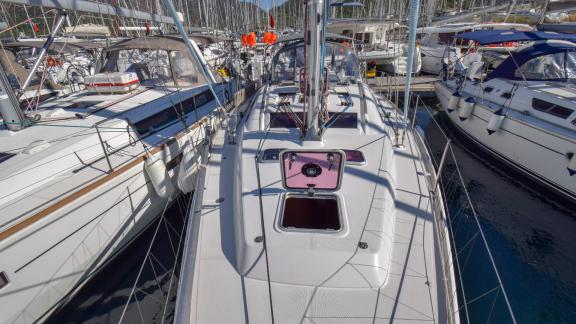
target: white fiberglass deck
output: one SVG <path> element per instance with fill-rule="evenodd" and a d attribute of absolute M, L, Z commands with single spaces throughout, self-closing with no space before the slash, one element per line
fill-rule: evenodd
<path fill-rule="evenodd" d="M 226 143 L 224 131 L 219 131 L 207 167 L 202 207 L 196 210 L 194 217 L 200 217 L 199 233 L 193 284 L 190 323 L 446 323 L 443 285 L 425 176 L 413 138 L 408 134 L 405 142 L 406 148 L 393 151 L 392 166 L 385 161 L 387 135 L 377 134 L 349 139 L 349 135 L 325 137 L 323 148 L 359 149 L 364 153 L 368 162 L 365 166 L 347 165 L 340 194 L 344 197 L 347 216 L 347 230 L 336 239 L 321 233 L 297 234 L 279 231 L 274 225 L 282 191 L 279 163 L 258 163 L 267 245 L 267 257 L 256 238 L 261 235 L 260 210 L 255 158 L 260 140 L 254 133 L 245 131 L 241 155 L 242 161 L 242 201 L 245 242 L 248 246 L 238 257 L 238 235 L 235 231 L 234 206 L 234 187 L 230 179 L 240 176 L 234 165 L 238 147 Z M 295 143 L 281 141 L 281 131 L 270 132 L 262 149 L 276 147 L 300 147 Z M 241 276 L 238 271 L 239 258 L 250 259 L 251 247 L 258 247 L 254 262 Z M 368 243 L 368 249 L 358 248 L 359 241 Z M 394 204 L 389 198 L 388 192 L 394 192 Z"/>

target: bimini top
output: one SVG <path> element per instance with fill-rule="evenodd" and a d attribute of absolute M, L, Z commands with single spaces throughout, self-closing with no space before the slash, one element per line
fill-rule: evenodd
<path fill-rule="evenodd" d="M 525 41 L 555 40 L 576 41 L 576 35 L 572 34 L 566 34 L 553 32 L 537 31 L 500 30 L 481 30 L 461 34 L 453 36 L 453 38 L 464 39 L 471 40 L 477 42 L 481 45 L 493 44 L 506 42 Z"/>
<path fill-rule="evenodd" d="M 158 49 L 176 51 L 186 51 L 187 49 L 186 45 L 183 41 L 181 37 L 167 36 L 144 36 L 142 37 L 134 38 L 121 41 L 111 46 L 106 49 L 107 52 L 136 49 L 149 49 L 153 50 Z"/>
<path fill-rule="evenodd" d="M 124 40 L 110 46 L 105 50 L 108 52 L 133 49 L 144 49 L 176 51 L 187 51 L 186 45 L 180 35 L 165 35 L 161 36 L 145 36 Z M 191 35 L 187 37 L 199 45 L 208 45 L 220 41 L 226 41 L 228 38 L 205 35 Z"/>
<path fill-rule="evenodd" d="M 485 81 L 496 78 L 502 78 L 512 80 L 532 80 L 567 81 L 576 78 L 576 44 L 571 42 L 558 40 L 549 40 L 547 41 L 539 41 L 524 47 L 518 51 L 514 52 L 493 70 L 485 79 Z"/>

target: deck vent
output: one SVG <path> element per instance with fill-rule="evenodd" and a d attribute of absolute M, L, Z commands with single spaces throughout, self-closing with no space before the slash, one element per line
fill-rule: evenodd
<path fill-rule="evenodd" d="M 336 232 L 340 231 L 342 227 L 340 212 L 339 202 L 337 197 L 333 195 L 315 195 L 313 198 L 305 195 L 290 195 L 285 199 L 281 223 L 282 230 L 304 230 Z"/>

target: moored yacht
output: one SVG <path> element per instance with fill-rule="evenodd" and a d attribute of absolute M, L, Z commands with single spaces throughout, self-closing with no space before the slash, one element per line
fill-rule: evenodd
<path fill-rule="evenodd" d="M 375 64 L 381 71 L 397 75 L 405 75 L 407 72 L 407 58 L 408 46 L 406 43 L 406 27 L 392 21 L 378 20 L 343 19 L 331 21 L 326 29 L 330 32 L 351 38 L 361 50 L 358 54 L 359 58 L 367 63 Z M 421 58 L 417 47 L 415 56 L 412 73 L 418 73 L 421 68 Z M 343 40 L 344 44 L 349 40 Z"/>
<path fill-rule="evenodd" d="M 42 103 L 33 110 L 21 111 L 16 95 L 11 90 L 4 73 L 0 74 L 4 94 L 0 106 L 3 122 L 0 131 L 0 265 L 0 321 L 8 323 L 28 323 L 41 320 L 63 303 L 84 283 L 152 223 L 172 199 L 182 191 L 192 191 L 198 158 L 197 149 L 215 127 L 220 111 L 218 102 L 225 104 L 235 93 L 234 82 L 224 82 L 210 72 L 202 62 L 200 49 L 192 43 L 196 51 L 193 57 L 182 37 L 152 36 L 125 40 L 107 48 L 103 54 L 103 61 L 96 69 L 99 73 L 86 78 L 86 88 L 73 94 Z"/>
<path fill-rule="evenodd" d="M 237 114 L 229 117 L 227 126 L 216 133 L 210 154 L 205 152 L 189 219 L 180 277 L 175 318 L 176 323 L 364 323 L 406 320 L 421 322 L 459 323 L 449 240 L 438 240 L 437 233 L 446 231 L 441 200 L 435 187 L 429 182 L 431 169 L 426 164 L 427 151 L 419 143 L 416 133 L 406 129 L 404 141 L 397 129 L 403 119 L 388 101 L 381 100 L 369 89 L 358 74 L 358 58 L 352 49 L 342 44 L 342 40 L 324 41 L 315 19 L 309 19 L 307 39 L 295 38 L 282 42 L 272 57 L 270 81 Z M 322 1 L 309 1 L 307 5 L 308 17 L 321 16 Z"/>
<path fill-rule="evenodd" d="M 576 89 L 574 85 L 576 72 L 576 47 L 574 35 L 549 32 L 480 31 L 462 34 L 457 37 L 476 42 L 481 46 L 505 42 L 520 42 L 524 44 L 492 70 L 487 69 L 493 65 L 485 60 L 478 63 L 464 75 L 456 75 L 436 84 L 436 94 L 453 124 L 464 134 L 486 150 L 536 181 L 553 189 L 565 198 L 576 200 L 576 108 Z"/>
<path fill-rule="evenodd" d="M 455 37 L 456 35 L 472 31 L 487 30 L 509 30 L 530 31 L 533 29 L 529 25 L 514 23 L 453 23 L 439 26 L 423 27 L 418 29 L 419 36 L 420 50 L 422 58 L 422 72 L 433 74 L 441 74 L 444 67 L 453 70 L 465 70 L 469 65 L 470 61 L 477 60 L 477 56 L 466 55 L 468 50 L 472 44 L 468 41 Z M 504 44 L 491 44 L 487 46 L 478 46 L 473 48 L 482 53 L 490 52 L 493 53 L 506 53 L 507 51 L 514 50 L 517 44 L 511 42 Z"/>

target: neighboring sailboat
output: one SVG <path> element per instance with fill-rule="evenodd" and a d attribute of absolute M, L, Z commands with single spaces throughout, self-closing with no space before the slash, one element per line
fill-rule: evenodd
<path fill-rule="evenodd" d="M 536 181 L 553 189 L 564 197 L 572 200 L 576 200 L 576 115 L 575 110 L 576 90 L 574 86 L 576 71 L 576 36 L 572 34 L 560 34 L 552 32 L 482 31 L 462 34 L 457 37 L 476 42 L 481 46 L 488 46 L 493 43 L 512 42 L 524 42 L 523 46 L 514 51 L 492 71 L 486 69 L 492 63 L 485 60 L 477 64 L 464 75 L 457 75 L 436 84 L 436 93 L 453 124 L 476 143 L 497 157 Z"/>
<path fill-rule="evenodd" d="M 342 19 L 329 22 L 327 29 L 329 32 L 349 37 L 362 49 L 358 54 L 361 59 L 367 63 L 374 63 L 380 71 L 396 75 L 406 75 L 407 67 L 407 54 L 408 46 L 406 43 L 406 27 L 392 21 L 374 20 L 346 19 Z M 420 55 L 416 55 L 414 61 L 413 73 L 418 73 L 421 68 L 421 60 Z M 415 49 L 419 54 L 419 48 Z"/>
<path fill-rule="evenodd" d="M 429 155 L 410 129 L 406 129 L 404 141 L 397 130 L 404 120 L 390 102 L 379 99 L 362 80 L 355 51 L 341 43 L 347 38 L 324 42 L 324 35 L 317 21 L 322 21 L 325 3 L 309 0 L 307 8 L 306 40 L 298 37 L 283 41 L 273 56 L 269 81 L 239 113 L 241 120 L 231 116 L 227 126 L 216 133 L 210 154 L 205 152 L 193 204 L 191 208 L 181 269 L 175 323 L 357 323 L 404 320 L 458 323 L 458 299 L 453 297 L 455 278 L 451 267 L 450 242 L 437 240 L 436 231 L 446 231 L 441 204 L 436 187 L 430 183 L 425 158 Z"/>
<path fill-rule="evenodd" d="M 104 61 L 97 69 L 98 73 L 86 78 L 86 89 L 61 98 L 44 102 L 34 110 L 22 111 L 1 69 L 2 93 L 6 95 L 0 103 L 3 125 L 0 129 L 0 246 L 0 314 L 6 323 L 27 323 L 40 320 L 60 305 L 102 266 L 120 252 L 150 224 L 179 192 L 192 190 L 199 156 L 198 149 L 215 128 L 221 112 L 218 102 L 226 104 L 236 93 L 234 82 L 218 82 L 201 59 L 202 54 L 191 39 L 190 44 L 195 50 L 193 57 L 188 50 L 188 43 L 178 36 L 151 36 L 122 41 L 106 49 L 103 54 Z"/>
<path fill-rule="evenodd" d="M 422 60 L 422 72 L 433 74 L 442 74 L 444 68 L 461 71 L 469 67 L 471 58 L 466 52 L 470 47 L 470 42 L 466 40 L 462 41 L 454 36 L 471 31 L 486 30 L 509 30 L 530 31 L 533 29 L 529 25 L 513 23 L 455 23 L 438 26 L 428 27 L 423 27 L 418 29 Z M 515 44 L 510 43 L 508 44 L 492 44 L 486 47 L 476 47 L 475 49 L 482 53 L 489 51 L 492 52 L 505 53 L 510 50 L 514 50 Z"/>

